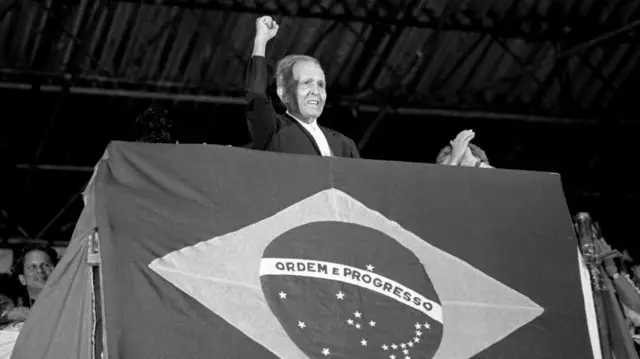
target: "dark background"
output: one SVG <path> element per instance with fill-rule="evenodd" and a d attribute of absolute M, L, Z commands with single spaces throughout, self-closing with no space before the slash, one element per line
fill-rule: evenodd
<path fill-rule="evenodd" d="M 281 25 L 279 34 L 268 49 L 270 65 L 287 53 L 308 53 L 322 61 L 329 85 L 329 104 L 319 123 L 347 134 L 359 144 L 364 158 L 432 163 L 440 149 L 461 130 L 471 128 L 478 134 L 474 142 L 485 150 L 495 167 L 560 173 L 571 212 L 588 211 L 601 223 L 606 237 L 618 247 L 632 249 L 638 195 L 635 172 L 638 107 L 635 92 L 638 76 L 637 1 L 579 0 L 558 4 L 544 0 L 499 2 L 485 1 L 454 2 L 380 1 L 352 13 L 340 10 L 347 0 L 336 0 L 305 8 L 290 0 L 272 0 L 262 3 L 207 1 L 0 1 L 0 210 L 0 246 L 10 246 L 16 238 L 37 237 L 50 241 L 68 241 L 83 204 L 78 194 L 110 140 L 134 140 L 131 130 L 134 119 L 151 104 L 167 108 L 173 120 L 176 139 L 182 143 L 198 143 L 244 145 L 250 141 L 241 104 L 246 59 L 250 56 L 255 17 L 271 13 Z M 419 114 L 395 113 L 396 108 L 418 109 Z M 381 116 L 380 107 L 393 109 Z"/>

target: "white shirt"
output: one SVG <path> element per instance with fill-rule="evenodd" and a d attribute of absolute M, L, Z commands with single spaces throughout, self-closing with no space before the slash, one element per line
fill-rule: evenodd
<path fill-rule="evenodd" d="M 311 134 L 320 150 L 322 156 L 332 156 L 332 152 L 329 145 L 327 140 L 322 131 L 318 125 L 316 119 L 310 124 L 300 120 L 296 118 L 287 111 L 287 114 L 293 118 L 299 123 Z"/>

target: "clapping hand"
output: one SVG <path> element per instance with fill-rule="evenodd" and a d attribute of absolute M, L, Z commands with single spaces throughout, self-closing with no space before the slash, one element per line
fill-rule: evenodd
<path fill-rule="evenodd" d="M 16 307 L 11 310 L 7 312 L 7 318 L 13 321 L 20 322 L 25 322 L 27 318 L 30 311 L 31 310 L 27 307 Z"/>
<path fill-rule="evenodd" d="M 464 130 L 459 133 L 454 140 L 450 141 L 451 148 L 452 148 L 450 160 L 450 164 L 456 165 L 460 164 L 461 161 L 465 155 L 468 150 L 470 151 L 468 146 L 471 141 L 475 136 L 474 130 Z"/>

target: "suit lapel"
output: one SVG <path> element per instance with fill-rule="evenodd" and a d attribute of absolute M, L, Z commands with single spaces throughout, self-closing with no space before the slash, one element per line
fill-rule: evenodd
<path fill-rule="evenodd" d="M 315 150 L 318 155 L 321 155 L 321 152 L 314 138 L 297 120 L 287 113 L 285 113 L 285 117 L 286 116 L 301 130 L 304 135 L 306 135 L 310 142 L 313 146 Z M 323 129 L 323 133 L 325 133 L 324 131 Z"/>
<path fill-rule="evenodd" d="M 325 127 L 320 126 L 320 128 L 326 139 L 330 149 L 331 153 L 332 156 L 336 156 L 336 149 L 341 149 L 341 144 L 338 136 L 324 128 Z"/>

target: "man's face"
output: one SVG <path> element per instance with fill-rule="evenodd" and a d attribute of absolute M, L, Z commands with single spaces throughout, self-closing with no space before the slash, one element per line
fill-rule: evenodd
<path fill-rule="evenodd" d="M 24 261 L 23 274 L 19 275 L 20 282 L 29 289 L 43 289 L 54 268 L 53 264 L 49 256 L 45 252 L 38 250 L 34 250 L 27 253 Z"/>
<path fill-rule="evenodd" d="M 293 68 L 293 76 L 297 85 L 296 90 L 294 94 L 298 112 L 292 115 L 301 116 L 303 120 L 317 119 L 321 114 L 327 97 L 326 88 L 325 76 L 320 66 L 314 62 L 306 61 L 302 61 L 295 64 Z"/>

